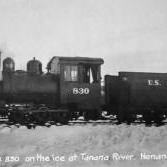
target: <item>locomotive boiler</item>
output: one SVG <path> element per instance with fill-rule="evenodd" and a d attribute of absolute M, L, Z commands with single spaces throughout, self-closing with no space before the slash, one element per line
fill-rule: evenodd
<path fill-rule="evenodd" d="M 4 68 L 3 73 L 3 83 L 2 81 L 3 89 L 2 96 L 4 101 L 8 104 L 16 103 L 19 104 L 27 103 L 27 104 L 31 103 L 38 104 L 44 104 L 51 105 L 55 104 L 58 105 L 58 79 L 56 76 L 49 74 L 42 74 L 41 63 L 37 60 L 33 60 L 28 62 L 27 65 L 27 71 L 22 71 L 20 70 L 16 71 L 11 70 L 10 72 L 8 68 L 7 72 Z"/>

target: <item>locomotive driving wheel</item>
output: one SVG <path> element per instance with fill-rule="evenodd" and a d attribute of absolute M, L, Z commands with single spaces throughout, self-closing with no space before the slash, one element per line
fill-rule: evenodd
<path fill-rule="evenodd" d="M 66 109 L 55 109 L 57 110 L 53 110 L 50 114 L 51 118 L 52 116 L 51 120 L 54 121 L 55 124 L 59 123 L 64 125 L 69 123 L 67 122 L 70 120 L 69 111 Z"/>
<path fill-rule="evenodd" d="M 9 121 L 14 123 L 18 123 L 22 124 L 25 123 L 24 114 L 23 114 L 20 112 L 11 112 L 9 116 L 8 117 Z"/>
<path fill-rule="evenodd" d="M 98 110 L 94 110 L 96 109 L 92 110 L 88 110 L 84 112 L 83 113 L 84 119 L 85 121 L 92 120 L 99 120 L 97 119 L 101 118 L 101 112 Z"/>

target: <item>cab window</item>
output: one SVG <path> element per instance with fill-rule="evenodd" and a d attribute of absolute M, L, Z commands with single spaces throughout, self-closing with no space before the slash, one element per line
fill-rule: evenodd
<path fill-rule="evenodd" d="M 82 78 L 83 83 L 98 83 L 100 80 L 100 71 L 99 71 L 100 69 L 98 65 L 83 65 L 82 68 L 82 76 L 83 80 Z"/>
<path fill-rule="evenodd" d="M 78 81 L 78 67 L 75 65 L 65 65 L 64 68 L 64 80 L 67 81 L 75 81 L 73 82 Z"/>

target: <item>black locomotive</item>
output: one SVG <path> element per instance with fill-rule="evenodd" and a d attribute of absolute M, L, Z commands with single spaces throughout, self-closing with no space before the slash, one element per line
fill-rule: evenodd
<path fill-rule="evenodd" d="M 37 60 L 32 60 L 27 63 L 27 71 L 15 71 L 14 68 L 15 65 L 13 60 L 10 58 L 5 59 L 3 62 L 3 70 L 2 74 L 3 78 L 0 84 L 0 95 L 1 111 L 1 115 L 7 115 L 10 121 L 17 122 L 38 122 L 40 123 L 48 121 L 52 121 L 56 122 L 67 123 L 69 119 L 76 118 L 81 115 L 84 115 L 85 119 L 96 119 L 100 116 L 101 96 L 101 74 L 101 70 L 100 66 L 103 64 L 103 60 L 99 58 L 63 57 L 53 57 L 47 66 L 48 73 L 44 74 L 42 72 L 42 64 Z"/>
<path fill-rule="evenodd" d="M 72 57 L 53 57 L 47 65 L 47 73 L 42 73 L 42 63 L 35 58 L 27 63 L 27 71 L 15 70 L 15 64 L 12 58 L 6 58 L 3 62 L 3 69 L 0 82 L 0 113 L 1 117 L 7 117 L 11 122 L 28 123 L 45 123 L 49 121 L 66 124 L 69 120 L 76 119 L 80 116 L 84 116 L 85 120 L 93 119 L 94 120 L 103 118 L 102 111 L 106 110 L 108 114 L 117 116 L 118 122 L 132 122 L 137 119 L 137 115 L 141 115 L 143 120 L 150 124 L 153 120 L 158 123 L 165 119 L 167 114 L 167 74 L 163 73 L 147 73 L 125 72 L 120 72 L 118 76 L 105 75 L 105 84 L 104 88 L 105 92 L 102 96 L 101 77 L 101 65 L 105 62 L 100 58 Z"/>

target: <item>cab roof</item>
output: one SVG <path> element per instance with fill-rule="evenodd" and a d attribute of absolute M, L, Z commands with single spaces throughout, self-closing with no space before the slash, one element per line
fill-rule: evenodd
<path fill-rule="evenodd" d="M 100 65 L 104 63 L 104 60 L 101 58 L 97 58 L 81 57 L 64 57 L 54 56 L 48 63 L 47 67 L 50 67 L 51 64 L 54 59 L 56 59 L 62 64 L 67 64 L 65 63 L 69 64 L 67 63 L 72 64 L 95 64 Z"/>

